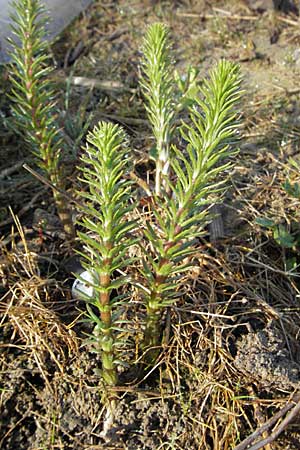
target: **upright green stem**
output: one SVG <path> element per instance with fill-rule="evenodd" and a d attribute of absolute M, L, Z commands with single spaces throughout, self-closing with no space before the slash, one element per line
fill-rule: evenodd
<path fill-rule="evenodd" d="M 59 217 L 65 232 L 67 239 L 71 240 L 72 241 L 75 237 L 76 234 L 74 224 L 72 218 L 72 214 L 69 206 L 64 196 L 59 192 L 55 189 L 53 189 L 53 197 L 56 205 L 57 211 Z M 62 187 L 59 186 L 62 191 Z"/>
<path fill-rule="evenodd" d="M 140 83 L 147 103 L 146 108 L 156 141 L 156 168 L 155 191 L 157 196 L 162 196 L 162 190 L 168 191 L 168 183 L 165 182 L 168 179 L 170 167 L 170 142 L 174 126 L 174 81 L 172 78 L 172 73 L 173 63 L 170 49 L 169 36 L 169 31 L 163 24 L 157 23 L 150 26 L 146 35 L 143 48 L 144 58 L 142 62 L 143 75 L 140 80 Z"/>
<path fill-rule="evenodd" d="M 102 337 L 98 340 L 101 346 L 102 356 L 102 371 L 103 377 L 108 385 L 112 386 L 116 385 L 118 378 L 115 364 L 114 363 L 115 357 L 113 348 L 114 338 L 112 331 L 112 317 L 109 288 L 111 283 L 111 279 L 110 274 L 112 269 L 111 266 L 112 261 L 109 257 L 103 260 L 103 271 L 100 275 L 100 282 L 99 284 L 101 289 L 99 295 L 100 317 L 103 325 L 102 332 Z M 111 250 L 112 246 L 108 243 L 105 246 L 108 252 Z"/>
<path fill-rule="evenodd" d="M 155 191 L 156 195 L 160 196 L 161 194 L 162 178 L 162 174 L 163 162 L 161 159 L 157 159 L 156 163 L 155 182 Z"/>
<path fill-rule="evenodd" d="M 150 294 L 150 298 L 146 307 L 146 319 L 144 337 L 142 347 L 145 351 L 146 350 L 152 349 L 160 345 L 161 314 L 161 308 L 156 306 L 161 304 L 163 298 L 161 293 L 158 292 L 153 289 Z M 155 283 L 158 289 L 163 284 L 165 280 L 161 278 L 158 274 L 155 274 Z M 152 354 L 156 354 L 155 350 Z"/>
<path fill-rule="evenodd" d="M 93 344 L 97 352 L 101 354 L 102 368 L 102 376 L 107 386 L 114 386 L 118 380 L 116 364 L 118 350 L 116 338 L 122 322 L 114 308 L 121 308 L 126 299 L 116 297 L 115 292 L 129 281 L 126 277 L 118 275 L 118 269 L 131 265 L 131 259 L 126 256 L 128 248 L 136 242 L 130 235 L 130 231 L 136 227 L 136 223 L 129 220 L 126 216 L 134 207 L 131 198 L 131 181 L 122 177 L 128 172 L 130 159 L 125 143 L 126 137 L 124 132 L 119 126 L 101 121 L 87 137 L 88 144 L 82 158 L 82 181 L 87 184 L 88 190 L 81 190 L 78 194 L 86 201 L 81 211 L 85 214 L 80 224 L 85 231 L 78 233 L 79 239 L 82 243 L 85 251 L 81 254 L 85 260 L 84 267 L 94 275 L 93 289 L 94 293 L 92 297 L 87 299 L 88 320 L 94 324 L 94 331 L 89 342 Z"/>
<path fill-rule="evenodd" d="M 148 306 L 146 311 L 147 315 L 147 318 L 145 326 L 144 337 L 142 345 L 142 349 L 146 352 L 145 360 L 149 363 L 153 363 L 159 353 L 158 347 L 159 347 L 161 342 L 160 338 L 161 332 L 161 311 L 156 309 L 152 309 Z M 158 301 L 161 299 L 155 299 Z"/>
<path fill-rule="evenodd" d="M 160 197 L 162 194 L 162 189 L 167 193 L 169 192 L 169 188 L 166 182 L 169 176 L 170 166 L 170 143 L 163 141 L 158 141 L 157 146 L 157 153 L 158 155 L 156 163 L 155 186 L 155 194 Z"/>
<path fill-rule="evenodd" d="M 146 310 L 146 319 L 144 337 L 142 347 L 146 352 L 146 362 L 153 363 L 159 353 L 157 348 L 160 344 L 161 340 L 161 313 L 164 300 L 163 288 L 168 281 L 168 276 L 162 274 L 166 266 L 173 265 L 171 260 L 167 257 L 168 252 L 175 244 L 176 235 L 173 241 L 165 241 L 163 246 L 164 252 L 164 256 L 161 256 L 157 265 L 158 269 L 154 273 L 154 281 L 150 288 L 150 293 L 147 299 Z M 181 228 L 175 226 L 175 232 L 179 233 Z"/>
<path fill-rule="evenodd" d="M 17 0 L 11 4 L 15 7 L 15 15 L 12 16 L 13 32 L 17 39 L 10 39 L 12 47 L 11 56 L 14 63 L 10 68 L 11 72 L 10 76 L 13 86 L 11 98 L 15 101 L 14 110 L 16 121 L 26 139 L 31 144 L 31 151 L 35 155 L 37 164 L 46 174 L 53 187 L 53 196 L 57 207 L 57 211 L 68 239 L 72 239 L 76 236 L 70 208 L 63 197 L 55 188 L 65 189 L 64 177 L 61 164 L 62 142 L 59 128 L 56 121 L 56 109 L 54 95 L 49 76 L 52 70 L 49 65 L 49 59 L 47 55 L 45 42 L 44 17 L 45 12 L 39 0 Z"/>
<path fill-rule="evenodd" d="M 159 345 L 160 339 L 160 312 L 175 302 L 179 289 L 178 275 L 191 267 L 191 255 L 196 251 L 195 242 L 204 227 L 211 219 L 208 205 L 212 205 L 224 190 L 224 179 L 217 177 L 230 167 L 230 162 L 224 162 L 225 158 L 233 154 L 229 144 L 235 135 L 237 124 L 235 107 L 240 97 L 240 80 L 238 66 L 222 61 L 211 73 L 210 79 L 204 81 L 201 91 L 196 93 L 190 112 L 192 126 L 184 123 L 180 130 L 182 138 L 187 142 L 185 151 L 172 146 L 172 158 L 170 162 L 175 181 L 167 183 L 172 195 L 166 195 L 164 190 L 161 195 L 154 196 L 154 203 L 152 207 L 153 222 L 148 221 L 144 233 L 152 247 L 152 254 L 144 258 L 142 271 L 148 284 L 144 294 L 147 311 L 145 337 L 142 350 L 149 350 L 151 357 L 156 355 L 150 349 Z M 160 159 L 158 159 L 158 168 L 162 170 Z M 151 41 L 154 48 L 157 43 Z"/>

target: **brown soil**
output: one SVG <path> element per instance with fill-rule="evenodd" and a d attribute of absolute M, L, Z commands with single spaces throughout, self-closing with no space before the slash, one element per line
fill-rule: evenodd
<path fill-rule="evenodd" d="M 152 170 L 147 157 L 152 142 L 138 86 L 139 48 L 147 25 L 155 21 L 162 21 L 169 25 L 174 39 L 178 70 L 182 74 L 189 63 L 198 67 L 203 78 L 217 60 L 222 57 L 240 63 L 244 81 L 240 150 L 231 179 L 232 185 L 221 207 L 223 235 L 212 238 L 211 229 L 200 241 L 194 270 L 185 277 L 186 294 L 163 318 L 165 330 L 164 343 L 156 366 L 140 376 L 135 351 L 139 342 L 139 319 L 134 300 L 130 306 L 133 328 L 123 358 L 132 364 L 130 369 L 120 369 L 120 385 L 113 391 L 117 401 L 115 416 L 111 421 L 100 401 L 105 393 L 98 376 L 100 364 L 98 357 L 82 346 L 88 326 L 81 321 L 84 304 L 73 299 L 70 291 L 76 266 L 58 223 L 50 193 L 20 166 L 28 156 L 27 149 L 11 127 L 10 105 L 7 97 L 2 96 L 0 106 L 2 118 L 0 157 L 0 228 L 2 233 L 0 262 L 1 286 L 0 383 L 0 446 L 3 450 L 106 449 L 150 450 L 167 449 L 230 450 L 286 406 L 300 386 L 300 345 L 299 275 L 288 267 L 300 263 L 298 243 L 288 249 L 279 244 L 272 231 L 257 225 L 256 218 L 268 216 L 299 238 L 299 199 L 292 198 L 282 187 L 285 180 L 299 181 L 299 173 L 288 160 L 299 158 L 300 108 L 300 79 L 299 22 L 296 5 L 286 1 L 278 2 L 276 11 L 271 1 L 208 1 L 202 0 L 162 1 L 120 1 L 113 2 L 95 1 L 82 17 L 78 18 L 54 45 L 55 76 L 61 91 L 62 109 L 66 78 L 69 74 L 91 80 L 86 88 L 81 78 L 71 91 L 69 109 L 61 119 L 71 151 L 66 159 L 70 188 L 78 186 L 76 167 L 81 144 L 80 130 L 92 111 L 91 125 L 101 119 L 122 123 L 129 135 L 136 161 L 136 171 L 141 177 Z M 295 415 L 273 442 L 265 445 L 265 450 L 300 449 L 299 418 Z M 3 66 L 1 88 L 3 94 L 9 91 L 6 70 Z M 257 439 L 268 437 L 279 420 Z"/>

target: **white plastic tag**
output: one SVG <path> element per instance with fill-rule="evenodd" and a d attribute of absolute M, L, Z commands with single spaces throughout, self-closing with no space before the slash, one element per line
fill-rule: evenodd
<path fill-rule="evenodd" d="M 87 297 L 91 298 L 92 297 L 94 293 L 94 289 L 89 283 L 95 284 L 94 283 L 94 279 L 93 274 L 89 271 L 83 271 L 80 275 L 80 279 L 76 279 L 73 284 L 72 287 L 72 294 L 73 298 L 83 300 L 87 298 Z M 86 281 L 87 283 L 83 282 Z"/>

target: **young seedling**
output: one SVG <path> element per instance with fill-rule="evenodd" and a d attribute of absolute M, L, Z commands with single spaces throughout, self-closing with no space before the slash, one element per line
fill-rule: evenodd
<path fill-rule="evenodd" d="M 146 325 L 143 348 L 148 351 L 148 360 L 152 361 L 157 353 L 149 350 L 160 345 L 162 311 L 168 306 L 173 304 L 180 294 L 180 275 L 192 266 L 191 256 L 195 251 L 196 240 L 211 219 L 209 212 L 210 207 L 220 200 L 224 189 L 225 175 L 230 166 L 228 158 L 236 152 L 230 146 L 236 133 L 237 119 L 235 108 L 241 94 L 239 69 L 236 65 L 222 60 L 211 73 L 210 79 L 204 81 L 203 87 L 198 89 L 194 96 L 190 113 L 191 124 L 183 123 L 180 131 L 182 140 L 186 143 L 186 149 L 180 149 L 173 145 L 170 153 L 170 140 L 174 115 L 174 107 L 169 49 L 167 44 L 168 32 L 164 26 L 156 24 L 149 28 L 144 47 L 145 56 L 143 62 L 143 69 L 148 81 L 143 78 L 141 83 L 148 103 L 146 107 L 157 142 L 156 185 L 151 208 L 153 220 L 146 223 L 145 235 L 151 245 L 143 260 L 142 273 L 145 279 L 144 297 L 147 310 Z"/>
<path fill-rule="evenodd" d="M 146 108 L 156 142 L 155 157 L 156 162 L 155 193 L 159 196 L 163 187 L 165 191 L 167 188 L 165 181 L 169 174 L 170 166 L 170 142 L 174 126 L 175 106 L 175 84 L 172 76 L 173 68 L 173 64 L 170 50 L 169 33 L 167 27 L 159 23 L 157 23 L 148 28 L 144 42 L 143 49 L 142 67 L 143 75 L 140 80 L 141 85 L 146 102 Z"/>
<path fill-rule="evenodd" d="M 46 19 L 45 10 L 39 0 L 17 0 L 11 3 L 15 13 L 11 16 L 12 22 L 11 29 L 13 33 L 13 38 L 9 40 L 12 48 L 10 55 L 13 62 L 10 66 L 10 79 L 13 86 L 10 98 L 14 101 L 13 110 L 17 126 L 27 141 L 39 167 L 45 174 L 53 187 L 53 195 L 57 208 L 58 214 L 62 222 L 67 237 L 72 239 L 76 236 L 69 207 L 62 193 L 65 188 L 64 176 L 61 162 L 63 143 L 57 121 L 55 94 L 49 78 L 52 71 L 50 64 L 47 50 L 45 26 Z"/>
<path fill-rule="evenodd" d="M 197 239 L 211 219 L 210 208 L 221 199 L 225 188 L 226 175 L 231 165 L 229 157 L 235 153 L 231 146 L 238 124 L 235 108 L 241 94 L 239 68 L 235 65 L 222 60 L 211 73 L 210 78 L 202 83 L 202 87 L 191 91 L 190 122 L 182 124 L 180 129 L 181 141 L 185 143 L 185 149 L 171 145 L 172 121 L 175 114 L 172 89 L 165 86 L 172 84 L 171 71 L 165 76 L 154 74 L 154 67 L 157 56 L 144 61 L 144 71 L 152 76 L 156 81 L 147 85 L 149 102 L 153 99 L 152 105 L 157 105 L 158 111 L 162 103 L 169 112 L 161 122 L 164 126 L 161 140 L 159 136 L 159 123 L 155 124 L 154 107 L 148 111 L 158 143 L 155 190 L 151 198 L 149 219 L 141 230 L 149 245 L 144 246 L 144 255 L 140 272 L 145 280 L 142 287 L 146 310 L 146 324 L 142 347 L 146 354 L 147 363 L 152 363 L 157 355 L 157 349 L 161 342 L 161 321 L 164 309 L 173 304 L 180 295 L 182 274 L 192 266 L 192 256 L 195 252 Z M 109 124 L 102 123 L 87 139 L 94 147 L 88 146 L 83 162 L 82 171 L 90 192 L 81 194 L 89 203 L 83 211 L 85 215 L 82 224 L 85 229 L 96 234 L 93 238 L 87 233 L 79 233 L 79 238 L 85 245 L 84 255 L 88 262 L 85 266 L 93 275 L 93 285 L 97 295 L 88 301 L 98 310 L 100 319 L 88 305 L 89 319 L 95 323 L 95 343 L 102 355 L 103 377 L 110 386 L 117 381 L 115 357 L 114 320 L 111 314 L 112 303 L 118 307 L 118 301 L 111 297 L 111 290 L 129 280 L 121 278 L 117 281 L 113 277 L 117 267 L 130 264 L 125 254 L 134 241 L 127 234 L 139 225 L 123 221 L 130 208 L 131 185 L 125 174 L 128 161 L 127 150 L 122 150 L 122 134 L 120 129 Z M 149 55 L 157 55 L 168 35 L 167 28 L 155 23 L 148 32 L 146 49 Z M 164 43 L 164 58 L 169 62 L 168 47 Z M 156 94 L 160 92 L 163 98 L 160 103 Z M 155 70 L 163 72 L 159 64 Z M 167 157 L 162 165 L 162 154 Z M 143 78 L 142 85 L 145 89 L 146 83 Z"/>
<path fill-rule="evenodd" d="M 88 144 L 81 160 L 82 181 L 87 185 L 87 191 L 78 191 L 84 202 L 82 208 L 83 218 L 80 224 L 84 231 L 78 233 L 79 239 L 83 245 L 82 255 L 84 259 L 83 266 L 91 274 L 92 280 L 88 284 L 93 287 L 93 295 L 86 298 L 88 319 L 94 326 L 93 333 L 89 342 L 93 344 L 94 350 L 101 354 L 103 379 L 108 386 L 114 386 L 117 382 L 117 376 L 116 365 L 120 363 L 117 359 L 116 350 L 123 343 L 117 340 L 116 336 L 120 326 L 120 315 L 123 303 L 127 300 L 115 292 L 130 281 L 127 276 L 118 275 L 119 270 L 132 264 L 132 259 L 127 256 L 128 249 L 137 241 L 131 235 L 132 230 L 136 227 L 136 223 L 127 219 L 134 206 L 132 199 L 132 182 L 124 175 L 128 174 L 130 161 L 124 131 L 119 126 L 108 123 L 102 122 L 89 133 L 87 139 Z"/>

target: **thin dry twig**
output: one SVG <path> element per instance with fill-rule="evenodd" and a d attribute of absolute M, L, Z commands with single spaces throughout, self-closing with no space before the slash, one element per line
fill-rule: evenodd
<path fill-rule="evenodd" d="M 258 450 L 269 444 L 275 440 L 286 428 L 295 418 L 299 414 L 300 410 L 300 394 L 296 394 L 285 406 L 272 417 L 256 430 L 247 438 L 234 448 L 234 450 Z M 273 430 L 268 437 L 254 444 L 250 448 L 249 445 L 250 445 L 267 431 L 283 417 L 291 408 L 292 410 L 285 418 L 278 427 Z"/>
<path fill-rule="evenodd" d="M 279 15 L 278 20 L 293 26 L 298 27 L 299 27 L 299 20 L 292 20 L 285 17 L 280 17 Z"/>
<path fill-rule="evenodd" d="M 48 180 L 43 176 L 26 164 L 23 164 L 23 168 L 26 170 L 45 185 L 50 188 L 57 191 L 58 192 L 62 195 L 68 200 L 77 205 L 82 206 L 80 202 L 76 199 L 75 199 L 66 192 L 55 186 Z M 18 216 L 20 215 L 19 213 Z"/>
<path fill-rule="evenodd" d="M 17 162 L 11 166 L 8 167 L 4 169 L 0 172 L 0 180 L 2 180 L 7 177 L 9 176 L 20 169 L 23 165 L 24 164 L 24 160 Z"/>
<path fill-rule="evenodd" d="M 97 88 L 103 90 L 103 91 L 118 92 L 136 92 L 136 90 L 135 89 L 131 89 L 127 87 L 122 83 L 118 81 L 114 81 L 110 80 L 107 81 L 103 80 L 102 81 L 95 78 L 86 77 L 80 76 L 73 76 L 70 80 L 73 85 L 77 86 L 93 88 Z"/>
<path fill-rule="evenodd" d="M 43 187 L 45 188 L 40 189 L 31 199 L 27 204 L 18 211 L 17 215 L 19 218 L 26 214 L 34 205 L 41 196 L 43 196 L 47 189 L 47 188 Z M 11 224 L 14 222 L 14 218 L 13 217 L 9 217 L 9 218 L 1 222 L 0 223 L 0 228 Z"/>
<path fill-rule="evenodd" d="M 92 122 L 97 122 L 102 119 L 108 119 L 122 124 L 135 126 L 144 125 L 148 127 L 149 126 L 149 122 L 147 120 L 139 118 L 122 116 L 114 114 L 108 114 L 104 112 L 96 112 L 94 116 L 94 121 Z"/>
<path fill-rule="evenodd" d="M 176 12 L 176 15 L 180 17 L 191 18 L 196 18 L 204 20 L 213 19 L 217 19 L 215 18 L 219 17 L 234 21 L 239 21 L 243 20 L 248 21 L 256 21 L 260 18 L 258 16 L 246 15 L 242 15 L 232 14 L 231 12 L 222 10 L 218 8 L 213 8 L 213 9 L 217 14 L 211 14 L 191 13 L 187 13 L 179 11 Z"/>

